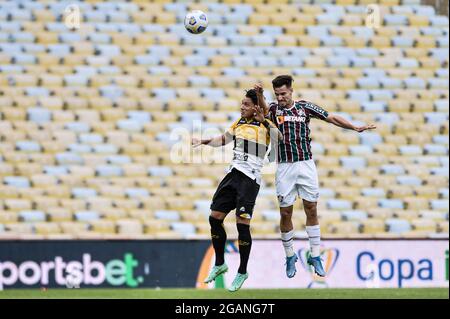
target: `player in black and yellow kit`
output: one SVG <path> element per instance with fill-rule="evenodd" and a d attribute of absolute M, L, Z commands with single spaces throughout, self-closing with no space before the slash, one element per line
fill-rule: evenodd
<path fill-rule="evenodd" d="M 206 145 L 214 147 L 219 147 L 234 141 L 234 156 L 228 173 L 222 181 L 213 197 L 209 220 L 211 227 L 211 236 L 216 258 L 215 264 L 205 282 L 212 282 L 218 276 L 228 271 L 224 258 L 225 245 L 227 237 L 222 222 L 230 211 L 236 209 L 236 218 L 239 240 L 240 265 L 237 275 L 228 291 L 238 291 L 248 277 L 247 266 L 252 243 L 250 231 L 250 222 L 261 181 L 261 170 L 263 166 L 263 161 L 270 143 L 282 138 L 276 126 L 264 116 L 264 112 L 258 105 L 258 99 L 262 97 L 253 89 L 247 91 L 241 105 L 241 116 L 230 128 L 225 134 L 214 138 L 201 140 L 197 139 L 192 140 L 193 146 Z"/>

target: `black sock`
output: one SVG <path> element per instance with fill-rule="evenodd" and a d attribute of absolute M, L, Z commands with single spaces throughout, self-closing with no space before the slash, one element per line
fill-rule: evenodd
<path fill-rule="evenodd" d="M 250 226 L 245 224 L 237 223 L 237 226 L 239 237 L 238 236 L 239 242 L 240 264 L 238 271 L 241 274 L 246 274 L 247 272 L 247 265 L 249 258 L 250 252 L 251 250 L 252 240 L 250 232 Z"/>
<path fill-rule="evenodd" d="M 227 237 L 225 230 L 223 226 L 223 221 L 210 216 L 209 218 L 209 222 L 211 226 L 211 234 L 212 242 L 215 252 L 216 259 L 214 264 L 217 266 L 224 264 L 224 254 Z"/>

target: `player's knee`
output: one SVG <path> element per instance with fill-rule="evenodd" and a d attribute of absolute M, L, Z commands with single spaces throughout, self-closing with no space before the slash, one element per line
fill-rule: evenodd
<path fill-rule="evenodd" d="M 282 219 L 291 219 L 292 217 L 292 210 L 288 209 L 280 209 L 280 215 Z"/>
<path fill-rule="evenodd" d="M 213 231 L 220 230 L 222 228 L 223 220 L 219 219 L 216 218 L 211 215 L 209 218 L 209 223 Z"/>
<path fill-rule="evenodd" d="M 310 202 L 304 201 L 303 204 L 304 204 L 304 208 L 305 212 L 308 217 L 317 217 L 317 203 L 315 202 Z"/>

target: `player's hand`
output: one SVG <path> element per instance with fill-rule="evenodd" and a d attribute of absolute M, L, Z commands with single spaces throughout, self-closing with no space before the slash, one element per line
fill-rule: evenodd
<path fill-rule="evenodd" d="M 254 119 L 259 122 L 264 122 L 265 120 L 264 110 L 259 106 L 255 106 L 255 108 Z"/>
<path fill-rule="evenodd" d="M 262 83 L 258 83 L 254 85 L 254 90 L 256 91 L 257 95 L 262 96 L 263 96 L 264 89 L 263 88 Z"/>
<path fill-rule="evenodd" d="M 192 138 L 191 140 L 191 144 L 193 148 L 195 148 L 201 145 L 202 145 L 201 140 L 201 139 L 196 138 Z"/>
<path fill-rule="evenodd" d="M 354 130 L 361 133 L 362 132 L 366 130 L 369 130 L 376 129 L 376 125 L 372 124 L 370 124 L 368 125 L 359 127 L 355 127 Z"/>

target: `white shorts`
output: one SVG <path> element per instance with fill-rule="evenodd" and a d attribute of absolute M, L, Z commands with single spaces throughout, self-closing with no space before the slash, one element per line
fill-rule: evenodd
<path fill-rule="evenodd" d="M 305 200 L 312 202 L 317 202 L 319 195 L 319 187 L 317 170 L 313 159 L 305 161 L 301 161 L 290 163 L 279 163 L 277 167 L 276 178 L 276 189 L 280 208 L 281 207 L 287 207 L 293 205 L 297 196 Z"/>

